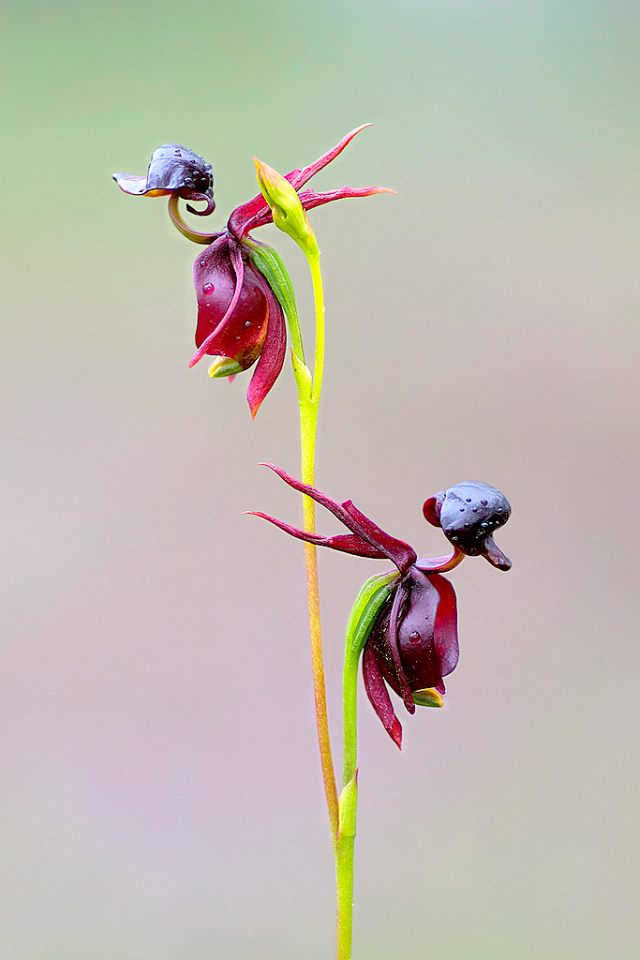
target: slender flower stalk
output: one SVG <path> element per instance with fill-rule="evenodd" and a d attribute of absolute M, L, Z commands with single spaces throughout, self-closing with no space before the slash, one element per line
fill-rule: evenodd
<path fill-rule="evenodd" d="M 334 842 L 338 832 L 339 822 L 337 788 L 331 746 L 326 693 L 316 546 L 311 543 L 305 543 L 305 558 L 316 721 L 323 779 L 331 832 Z M 320 265 L 320 256 L 318 252 L 307 257 L 313 284 L 315 312 L 315 342 L 313 376 L 310 384 L 300 364 L 294 363 L 294 374 L 298 390 L 300 427 L 301 471 L 305 484 L 314 485 L 318 419 L 324 367 L 325 328 L 323 287 Z M 303 526 L 306 532 L 315 535 L 315 502 L 310 498 L 303 495 Z"/>
<path fill-rule="evenodd" d="M 271 212 L 274 224 L 294 239 L 307 259 L 312 283 L 315 315 L 315 336 L 313 370 L 307 368 L 301 332 L 297 323 L 298 349 L 293 349 L 292 362 L 298 395 L 300 434 L 301 472 L 305 485 L 314 486 L 318 419 L 323 383 L 325 343 L 325 307 L 319 248 L 311 224 L 296 190 L 288 180 L 270 166 L 254 158 L 258 183 Z M 305 544 L 305 560 L 310 637 L 317 733 L 325 795 L 332 838 L 335 846 L 339 831 L 339 815 L 336 779 L 332 753 L 327 705 L 316 546 L 308 540 Z M 316 532 L 314 500 L 303 494 L 303 530 L 313 538 Z"/>

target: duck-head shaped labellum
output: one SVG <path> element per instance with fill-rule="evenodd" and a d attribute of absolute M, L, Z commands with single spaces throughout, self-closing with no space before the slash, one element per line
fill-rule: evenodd
<path fill-rule="evenodd" d="M 482 555 L 497 568 L 507 570 L 511 568 L 511 562 L 494 542 L 492 533 L 507 522 L 511 513 L 510 503 L 503 494 L 495 488 L 478 481 L 464 481 L 446 490 L 442 491 L 425 501 L 423 511 L 425 518 L 433 525 L 441 528 L 449 540 L 455 547 L 468 556 Z"/>
<path fill-rule="evenodd" d="M 166 144 L 159 147 L 154 151 L 145 177 L 131 174 L 117 173 L 112 176 L 122 191 L 131 195 L 152 197 L 176 195 L 185 200 L 206 201 L 206 209 L 198 211 L 188 206 L 189 211 L 200 215 L 210 214 L 214 210 L 212 165 L 190 149 L 177 144 Z"/>

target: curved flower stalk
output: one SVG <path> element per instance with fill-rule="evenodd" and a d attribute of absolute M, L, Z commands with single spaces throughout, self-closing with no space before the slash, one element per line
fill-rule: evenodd
<path fill-rule="evenodd" d="M 253 512 L 297 539 L 342 552 L 393 563 L 397 571 L 390 581 L 390 590 L 371 627 L 363 652 L 363 674 L 366 693 L 384 728 L 400 749 L 402 742 L 402 728 L 394 710 L 387 686 L 400 696 L 407 711 L 413 715 L 417 706 L 443 707 L 445 690 L 443 678 L 453 672 L 458 662 L 457 610 L 454 588 L 442 574 L 458 565 L 466 555 L 482 555 L 499 569 L 508 570 L 512 564 L 493 541 L 492 532 L 506 522 L 510 514 L 510 504 L 500 492 L 484 483 L 468 481 L 456 485 L 428 500 L 424 508 L 430 521 L 441 528 L 454 547 L 450 555 L 434 558 L 420 558 L 409 544 L 388 534 L 355 506 L 351 500 L 338 502 L 315 488 L 298 481 L 273 464 L 265 464 L 290 486 L 327 508 L 350 532 L 329 537 L 305 531 L 261 512 Z"/>
<path fill-rule="evenodd" d="M 298 339 L 297 317 L 286 316 L 280 292 L 263 271 L 265 257 L 280 259 L 271 248 L 255 242 L 250 235 L 252 231 L 273 222 L 273 211 L 263 195 L 259 194 L 233 210 L 223 231 L 207 233 L 195 231 L 182 219 L 178 200 L 205 201 L 205 209 L 197 210 L 188 204 L 186 209 L 202 217 L 214 211 L 212 167 L 201 157 L 182 145 L 166 144 L 154 152 L 145 177 L 122 173 L 114 174 L 117 185 L 128 195 L 149 197 L 168 196 L 170 218 L 178 230 L 193 242 L 207 247 L 195 260 L 193 272 L 198 308 L 195 351 L 188 365 L 193 367 L 207 355 L 215 357 L 208 370 L 212 378 L 232 377 L 256 364 L 247 393 L 252 418 L 273 386 L 282 368 L 286 351 L 286 319 L 290 326 L 294 348 Z M 359 188 L 345 187 L 321 193 L 303 188 L 312 177 L 334 160 L 368 123 L 350 132 L 334 147 L 310 165 L 290 171 L 285 177 L 296 191 L 304 211 L 341 199 L 364 197 L 391 191 L 377 186 Z"/>

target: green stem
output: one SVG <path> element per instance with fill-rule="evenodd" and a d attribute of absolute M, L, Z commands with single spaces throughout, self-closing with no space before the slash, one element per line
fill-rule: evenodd
<path fill-rule="evenodd" d="M 332 837 L 335 845 L 339 826 L 338 796 L 330 740 L 324 669 L 316 545 L 305 543 L 305 555 L 316 722 L 323 781 Z M 303 359 L 302 344 L 297 357 L 295 349 L 293 366 L 298 392 L 300 417 L 301 463 L 302 482 L 314 486 L 317 430 L 324 364 L 324 299 L 319 254 L 308 257 L 313 286 L 316 319 L 314 369 L 312 377 Z M 315 533 L 315 504 L 310 498 L 303 496 L 303 526 L 305 531 Z"/>
<path fill-rule="evenodd" d="M 346 644 L 343 677 L 343 789 L 340 796 L 340 829 L 335 842 L 337 903 L 337 960 L 351 960 L 354 876 L 354 858 L 358 794 L 357 775 L 357 697 L 358 657 Z"/>

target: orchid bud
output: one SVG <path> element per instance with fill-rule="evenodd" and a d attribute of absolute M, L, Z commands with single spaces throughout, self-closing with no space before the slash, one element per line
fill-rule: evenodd
<path fill-rule="evenodd" d="M 425 501 L 423 508 L 424 515 L 428 522 L 441 528 L 451 543 L 463 553 L 469 556 L 482 555 L 493 565 L 502 570 L 510 570 L 511 562 L 497 546 L 493 540 L 492 533 L 507 522 L 511 513 L 510 503 L 501 492 L 486 484 L 475 481 L 464 481 L 446 490 L 442 491 Z"/>
<path fill-rule="evenodd" d="M 318 252 L 317 242 L 310 222 L 296 190 L 287 179 L 271 167 L 254 157 L 258 183 L 263 196 L 271 210 L 274 224 L 298 243 L 307 256 L 315 256 Z"/>

